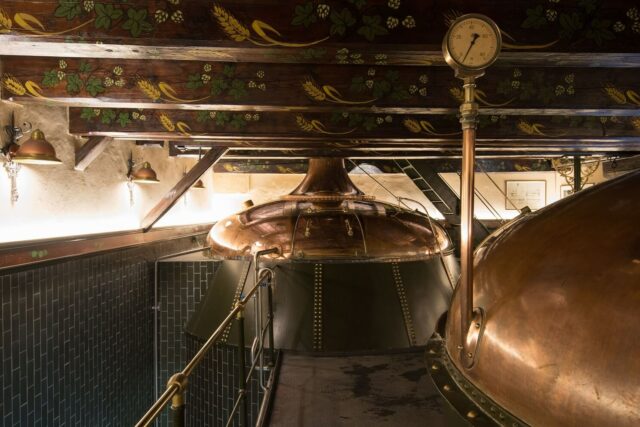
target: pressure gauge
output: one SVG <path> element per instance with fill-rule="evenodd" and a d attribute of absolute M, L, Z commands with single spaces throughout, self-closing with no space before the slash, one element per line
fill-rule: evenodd
<path fill-rule="evenodd" d="M 500 30 L 490 18 L 479 14 L 469 14 L 458 17 L 451 25 L 443 41 L 443 53 L 446 61 L 456 72 L 456 76 L 477 76 L 482 75 L 484 70 L 495 61 L 500 51 L 502 42 Z"/>

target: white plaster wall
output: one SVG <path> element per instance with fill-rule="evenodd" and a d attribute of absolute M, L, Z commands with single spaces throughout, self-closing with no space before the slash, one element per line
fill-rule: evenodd
<path fill-rule="evenodd" d="M 75 148 L 82 145 L 83 140 L 69 134 L 66 108 L 41 106 L 19 106 L 6 102 L 0 104 L 0 125 L 4 126 L 9 123 L 11 111 L 15 111 L 17 123 L 31 122 L 34 128 L 40 128 L 55 148 L 58 157 L 64 164 L 55 166 L 23 165 L 18 176 L 19 201 L 12 205 L 10 201 L 10 182 L 4 170 L 0 171 L 0 210 L 3 214 L 3 220 L 0 224 L 0 242 L 16 241 L 134 229 L 139 228 L 140 220 L 180 178 L 184 170 L 193 166 L 197 160 L 190 158 L 169 158 L 167 148 L 137 147 L 133 142 L 113 141 L 84 172 L 74 171 Z M 213 211 L 213 197 L 206 191 L 197 194 L 192 189 L 187 196 L 190 209 L 185 209 L 182 200 L 162 221 L 162 225 L 210 222 Z M 132 150 L 136 161 L 144 160 L 149 161 L 158 174 L 161 183 L 156 185 L 134 185 L 134 205 L 130 206 L 126 182 L 127 160 Z M 211 181 L 210 170 L 202 179 Z M 3 131 L 2 136 L 3 145 L 8 139 Z"/>
<path fill-rule="evenodd" d="M 540 180 L 546 182 L 546 206 L 559 200 L 561 196 L 561 186 L 567 185 L 565 179 L 555 171 L 537 172 L 533 171 L 525 172 L 491 172 L 487 175 L 483 173 L 475 173 L 475 188 L 488 200 L 490 205 L 497 211 L 500 218 L 497 218 L 476 196 L 474 207 L 475 216 L 480 219 L 509 219 L 518 215 L 518 211 L 514 209 L 512 205 L 507 202 L 504 195 L 506 188 L 506 180 Z M 460 177 L 455 173 L 444 173 L 440 175 L 458 196 L 460 191 Z M 605 181 L 600 165 L 595 173 L 589 177 L 588 182 L 596 184 Z"/>

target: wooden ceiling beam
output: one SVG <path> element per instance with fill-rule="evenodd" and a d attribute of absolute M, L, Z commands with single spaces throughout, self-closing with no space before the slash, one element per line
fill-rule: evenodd
<path fill-rule="evenodd" d="M 152 110 L 239 111 L 319 113 L 342 112 L 388 114 L 457 114 L 462 94 L 461 83 L 449 68 L 342 65 L 261 64 L 251 63 L 233 64 L 225 63 L 146 61 L 83 60 L 64 58 L 41 58 L 13 57 L 4 59 L 1 80 L 4 99 L 24 104 L 35 102 L 85 108 L 131 108 Z M 476 102 L 481 105 L 481 114 L 496 115 L 640 115 L 640 95 L 636 89 L 636 70 L 616 69 L 547 68 L 538 67 L 529 69 L 509 68 L 496 68 L 479 80 Z"/>
<path fill-rule="evenodd" d="M 322 58 L 302 55 L 298 52 L 276 47 L 235 47 L 223 44 L 216 46 L 144 45 L 77 43 L 43 41 L 33 37 L 0 35 L 0 56 L 14 56 L 127 60 L 193 61 L 214 62 L 239 62 L 297 64 L 341 64 L 336 57 L 338 52 L 345 49 L 352 52 L 358 52 L 362 59 L 361 65 L 384 65 L 420 67 L 429 66 L 446 66 L 439 46 L 409 45 L 371 46 L 341 44 L 323 47 L 324 54 Z M 506 51 L 502 53 L 493 67 L 564 67 L 587 68 L 640 68 L 640 53 L 634 52 L 510 52 Z M 383 64 L 376 57 L 384 54 L 385 59 Z"/>
<path fill-rule="evenodd" d="M 246 112 L 230 113 L 217 111 L 199 112 L 180 110 L 163 111 L 153 110 L 89 110 L 71 108 L 69 113 L 70 121 L 69 129 L 71 133 L 90 136 L 104 135 L 116 138 L 229 141 L 234 145 L 306 142 L 329 146 L 335 142 L 337 147 L 346 147 L 354 141 L 359 140 L 392 145 L 399 143 L 404 144 L 460 140 L 459 122 L 456 115 L 399 115 L 365 114 L 338 111 L 331 114 L 303 114 L 287 112 Z M 613 117 L 604 114 L 597 117 L 573 115 L 560 116 L 530 115 L 484 115 L 480 117 L 478 134 L 482 141 L 580 141 L 634 143 L 640 140 L 640 120 L 635 117 Z"/>
<path fill-rule="evenodd" d="M 179 2 L 151 2 L 139 0 L 113 2 L 109 10 L 95 8 L 92 2 L 79 2 L 2 0 L 4 37 L 30 37 L 37 42 L 58 42 L 62 51 L 76 45 L 76 51 L 94 46 L 86 55 L 112 54 L 119 49 L 111 44 L 130 45 L 128 51 L 119 54 L 140 55 L 150 59 L 162 52 L 161 46 L 174 45 L 173 55 L 194 55 L 187 47 L 207 47 L 210 55 L 224 55 L 227 62 L 231 59 L 219 48 L 230 47 L 245 49 L 246 55 L 238 60 L 257 60 L 259 49 L 273 49 L 274 56 L 324 61 L 372 63 L 390 59 L 385 53 L 395 51 L 409 39 L 417 52 L 433 51 L 436 57 L 423 59 L 420 65 L 431 65 L 436 61 L 441 63 L 440 44 L 450 22 L 458 16 L 470 12 L 483 13 L 495 20 L 504 33 L 504 49 L 524 53 L 523 58 L 534 52 L 578 52 L 583 53 L 620 52 L 639 53 L 634 0 L 607 0 L 606 4 L 583 2 L 577 4 L 516 2 L 509 0 L 496 0 L 489 2 L 458 0 L 443 2 L 435 0 L 403 0 L 399 3 L 386 0 L 364 0 L 356 2 L 325 1 L 322 8 L 312 2 L 298 1 L 265 0 L 258 2 L 240 2 L 232 0 L 194 0 Z M 598 55 L 588 55 L 585 60 L 592 63 L 600 60 Z M 40 53 L 45 55 L 54 48 L 40 45 Z M 21 46 L 24 51 L 35 50 L 38 44 Z M 626 57 L 620 55 L 618 63 L 627 63 Z M 408 59 L 400 56 L 399 62 Z M 69 41 L 85 43 L 61 43 Z"/>
<path fill-rule="evenodd" d="M 112 140 L 112 138 L 104 136 L 92 136 L 78 149 L 76 150 L 75 157 L 75 170 L 80 171 L 84 171 L 106 148 Z"/>
<path fill-rule="evenodd" d="M 207 151 L 194 167 L 190 169 L 182 179 L 168 192 L 161 199 L 147 214 L 143 219 L 141 223 L 141 227 L 145 233 L 150 230 L 152 226 L 164 216 L 186 191 L 227 151 L 227 147 L 216 147 Z"/>

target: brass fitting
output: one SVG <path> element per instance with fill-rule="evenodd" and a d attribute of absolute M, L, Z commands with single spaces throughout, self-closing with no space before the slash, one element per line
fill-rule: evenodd
<path fill-rule="evenodd" d="M 167 383 L 167 387 L 175 386 L 179 387 L 177 393 L 173 396 L 172 401 L 172 408 L 178 408 L 184 405 L 184 392 L 188 383 L 188 377 L 181 372 L 177 373 L 170 377 Z"/>

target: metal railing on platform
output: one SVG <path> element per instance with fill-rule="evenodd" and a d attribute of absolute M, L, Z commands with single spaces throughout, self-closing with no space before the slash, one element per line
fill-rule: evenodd
<path fill-rule="evenodd" d="M 227 426 L 231 425 L 236 414 L 239 413 L 241 427 L 248 427 L 247 386 L 256 367 L 260 373 L 259 378 L 260 389 L 266 392 L 271 391 L 274 381 L 275 372 L 272 368 L 269 380 L 265 386 L 262 373 L 265 371 L 264 346 L 265 335 L 269 335 L 269 365 L 273 368 L 276 361 L 275 351 L 273 343 L 273 328 L 272 283 L 274 279 L 273 270 L 265 268 L 258 270 L 258 260 L 260 256 L 278 252 L 277 247 L 257 252 L 254 256 L 255 279 L 255 286 L 237 302 L 235 306 L 188 363 L 183 370 L 170 377 L 165 390 L 162 394 L 137 423 L 135 427 L 145 427 L 150 425 L 160 414 L 165 407 L 171 402 L 171 410 L 172 426 L 181 427 L 185 425 L 185 394 L 188 383 L 188 378 L 202 361 L 207 353 L 221 338 L 225 330 L 235 319 L 237 323 L 238 333 L 238 351 L 239 357 L 237 393 L 233 408 L 228 417 Z M 251 366 L 247 375 L 245 364 L 245 307 L 251 298 L 255 298 L 254 305 L 256 312 L 256 336 L 252 343 L 251 350 Z M 266 324 L 262 318 L 262 287 L 267 288 L 267 303 L 268 311 Z M 265 392 L 259 413 L 257 425 L 264 421 L 267 405 L 269 398 Z"/>

